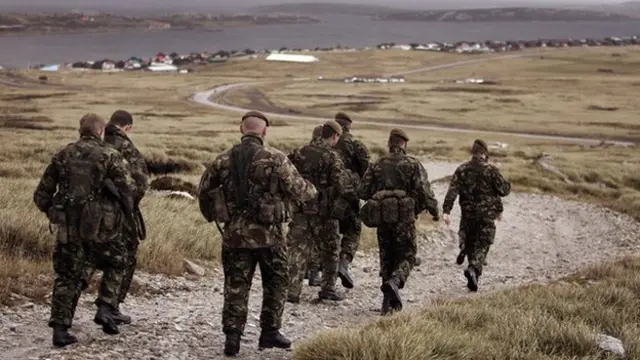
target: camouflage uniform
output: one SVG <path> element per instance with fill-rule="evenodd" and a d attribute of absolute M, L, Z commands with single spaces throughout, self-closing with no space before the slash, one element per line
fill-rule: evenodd
<path fill-rule="evenodd" d="M 416 238 L 415 217 L 423 211 L 428 211 L 437 221 L 438 217 L 438 203 L 431 188 L 426 169 L 417 159 L 407 155 L 404 148 L 391 146 L 388 155 L 382 157 L 370 166 L 364 175 L 359 188 L 359 197 L 366 201 L 370 199 L 378 192 L 384 190 L 404 190 L 415 202 L 415 216 L 400 220 L 394 224 L 381 224 L 377 229 L 380 263 L 380 274 L 383 284 L 381 288 L 384 294 L 383 307 L 383 314 L 391 308 L 399 311 L 402 306 L 397 289 L 403 288 L 415 264 L 417 248 Z M 408 141 L 408 136 L 402 131 L 395 129 L 390 134 L 400 136 Z M 393 296 L 386 290 L 389 286 L 393 288 Z"/>
<path fill-rule="evenodd" d="M 148 187 L 148 178 L 149 174 L 147 168 L 146 163 L 142 155 L 126 134 L 115 125 L 108 125 L 105 129 L 105 141 L 121 153 L 131 166 L 131 175 L 135 182 L 136 190 L 133 196 L 134 206 L 138 206 L 145 194 Z M 122 284 L 119 294 L 118 299 L 120 303 L 124 301 L 129 290 L 133 277 L 137 262 L 136 256 L 139 244 L 139 240 L 136 230 L 123 227 L 123 237 L 127 249 L 126 266 Z"/>
<path fill-rule="evenodd" d="M 260 265 L 263 287 L 263 298 L 260 322 L 262 333 L 260 342 L 263 347 L 263 336 L 280 336 L 281 319 L 285 303 L 288 283 L 287 250 L 283 232 L 282 221 L 274 224 L 263 224 L 256 220 L 257 208 L 262 203 L 295 199 L 304 200 L 312 199 L 316 194 L 315 188 L 308 182 L 304 180 L 285 155 L 277 150 L 263 146 L 263 136 L 255 134 L 245 134 L 239 144 L 219 155 L 202 176 L 198 191 L 201 212 L 209 221 L 213 221 L 208 212 L 215 200 L 210 196 L 212 190 L 219 188 L 223 192 L 230 219 L 223 227 L 223 239 L 222 260 L 225 277 L 224 292 L 224 304 L 222 318 L 223 331 L 227 336 L 225 352 L 236 353 L 239 349 L 239 340 L 246 324 L 250 289 L 256 265 Z M 278 184 L 272 183 L 275 178 Z"/>
<path fill-rule="evenodd" d="M 449 188 L 443 203 L 443 214 L 449 214 L 453 207 L 455 200 L 458 195 L 462 214 L 459 233 L 464 242 L 464 248 L 469 264 L 465 274 L 469 281 L 468 285 L 471 290 L 477 290 L 477 279 L 482 273 L 487 254 L 494 240 L 496 227 L 494 221 L 503 211 L 502 197 L 509 195 L 511 187 L 509 182 L 504 179 L 497 167 L 488 163 L 487 158 L 479 154 L 474 154 L 472 159 L 457 168 L 450 182 Z M 478 139 L 475 144 L 482 147 L 486 152 L 486 144 Z"/>
<path fill-rule="evenodd" d="M 321 272 L 320 253 L 319 244 L 314 241 L 310 246 L 309 252 L 310 254 L 305 278 L 309 278 L 309 286 L 320 286 L 321 282 L 319 275 L 320 270 Z M 312 141 L 317 138 L 321 138 L 322 129 L 323 125 L 318 125 L 313 129 L 312 136 Z"/>
<path fill-rule="evenodd" d="M 360 181 L 369 166 L 369 160 L 370 156 L 367 147 L 360 141 L 354 138 L 350 132 L 348 124 L 351 124 L 352 120 L 345 114 L 340 112 L 335 116 L 337 121 L 343 126 L 343 132 L 337 145 L 336 149 L 341 156 L 345 166 L 350 172 L 355 188 L 359 186 Z M 359 245 L 362 224 L 359 215 L 360 202 L 357 198 L 351 205 L 351 212 L 345 219 L 340 220 L 340 233 L 342 234 L 340 258 L 341 262 L 341 273 L 344 279 L 346 277 L 353 287 L 352 281 L 348 272 L 348 265 L 352 262 Z"/>
<path fill-rule="evenodd" d="M 302 209 L 305 205 L 298 203 L 287 235 L 288 243 L 291 247 L 289 298 L 294 302 L 299 297 L 308 259 L 315 244 L 319 244 L 320 260 L 323 271 L 321 285 L 320 297 L 338 300 L 335 291 L 335 284 L 338 273 L 339 249 L 340 241 L 338 232 L 339 228 L 338 220 L 333 219 L 328 214 L 322 215 L 318 214 L 318 209 L 305 213 Z M 346 170 L 339 156 L 333 149 L 326 139 L 316 138 L 311 143 L 300 148 L 289 154 L 290 159 L 302 176 L 311 181 L 319 192 L 319 198 L 325 197 L 333 199 L 329 192 L 339 195 L 355 197 L 355 192 Z M 318 200 L 313 200 L 316 205 Z M 330 202 L 325 204 L 331 206 Z"/>
<path fill-rule="evenodd" d="M 113 309 L 118 305 L 118 292 L 121 285 L 125 262 L 125 246 L 121 237 L 124 216 L 121 205 L 103 188 L 105 180 L 111 180 L 128 208 L 132 208 L 132 193 L 135 188 L 129 170 L 128 164 L 118 152 L 108 147 L 98 136 L 84 135 L 76 142 L 70 144 L 55 154 L 50 165 L 46 169 L 34 194 L 34 201 L 39 210 L 46 213 L 51 223 L 57 226 L 57 234 L 53 262 L 56 277 L 54 281 L 49 327 L 71 327 L 74 314 L 83 286 L 84 267 L 88 264 L 104 271 L 98 297 L 95 302 L 99 309 L 95 322 L 107 321 L 101 316 L 104 308 Z M 112 324 L 103 325 L 103 331 L 117 334 L 117 328 Z"/>

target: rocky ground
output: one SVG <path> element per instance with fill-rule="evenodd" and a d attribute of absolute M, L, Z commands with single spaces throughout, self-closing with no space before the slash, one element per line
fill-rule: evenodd
<path fill-rule="evenodd" d="M 640 224 L 627 217 L 599 207 L 561 200 L 550 196 L 526 194 L 513 194 L 506 198 L 504 220 L 498 224 L 496 240 L 488 258 L 488 263 L 477 294 L 468 294 L 461 268 L 455 264 L 458 243 L 450 237 L 445 225 L 425 236 L 426 231 L 421 231 L 419 254 L 424 262 L 414 270 L 402 294 L 405 301 L 405 312 L 418 309 L 437 297 L 480 296 L 484 293 L 527 283 L 542 283 L 562 276 L 585 266 L 638 249 Z M 139 275 L 139 280 L 153 287 L 166 290 L 163 296 L 129 298 L 122 310 L 134 318 L 133 324 L 121 326 L 121 334 L 107 337 L 92 320 L 95 311 L 92 295 L 83 295 L 72 330 L 80 338 L 80 343 L 63 350 L 52 348 L 50 330 L 46 325 L 49 314 L 49 307 L 31 304 L 9 309 L 0 309 L 0 359 L 146 359 L 221 359 L 224 339 L 221 329 L 222 290 L 223 280 L 221 271 L 211 271 L 195 281 L 183 278 L 168 280 L 160 276 Z M 342 325 L 353 325 L 377 319 L 382 296 L 379 289 L 377 253 L 358 254 L 352 269 L 357 286 L 348 292 L 348 299 L 342 303 L 314 302 L 318 288 L 304 288 L 302 302 L 296 305 L 286 304 L 282 331 L 294 341 Z M 280 350 L 257 351 L 261 297 L 260 275 L 257 270 L 250 301 L 250 312 L 240 355 L 243 359 L 288 359 L 292 353 Z M 427 163 L 431 180 L 451 174 L 456 165 L 442 163 Z M 439 201 L 445 196 L 446 184 L 438 184 L 433 186 Z M 454 209 L 452 229 L 458 228 L 459 210 Z"/>

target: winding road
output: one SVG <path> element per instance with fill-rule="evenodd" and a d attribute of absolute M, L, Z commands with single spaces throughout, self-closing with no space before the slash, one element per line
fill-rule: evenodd
<path fill-rule="evenodd" d="M 402 127 L 406 129 L 441 131 L 460 133 L 471 133 L 492 135 L 513 136 L 534 139 L 576 143 L 587 145 L 597 145 L 603 142 L 623 146 L 636 146 L 635 142 L 629 141 L 579 137 L 557 135 L 537 134 L 518 132 L 492 131 L 478 129 L 449 127 L 445 126 L 409 123 L 359 120 L 358 124 L 382 127 Z M 247 82 L 222 85 L 202 92 L 197 92 L 191 96 L 190 100 L 204 106 L 226 111 L 242 113 L 256 109 L 250 109 L 239 106 L 229 105 L 216 102 L 212 98 L 217 97 L 233 90 L 269 83 L 265 81 L 259 82 Z M 538 54 L 512 54 L 480 59 L 466 60 L 392 73 L 385 74 L 385 76 L 399 76 L 436 71 L 449 68 L 496 60 L 538 56 Z M 332 118 L 297 114 L 293 115 L 273 112 L 263 112 L 266 116 L 289 120 L 315 122 L 324 122 Z M 305 81 L 311 79 L 305 78 L 297 78 L 292 81 Z"/>

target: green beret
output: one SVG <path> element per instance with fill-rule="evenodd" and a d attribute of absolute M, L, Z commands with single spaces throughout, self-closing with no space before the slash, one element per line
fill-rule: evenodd
<path fill-rule="evenodd" d="M 270 124 L 268 119 L 265 115 L 260 112 L 256 111 L 250 111 L 243 115 L 241 122 L 245 120 L 246 118 L 250 117 L 254 117 L 259 118 L 265 121 L 266 122 L 266 126 L 269 127 Z"/>
<path fill-rule="evenodd" d="M 342 135 L 343 130 L 340 124 L 333 120 L 328 120 L 330 121 L 325 122 L 324 126 L 330 127 L 333 130 L 340 135 Z"/>
<path fill-rule="evenodd" d="M 480 147 L 484 149 L 484 151 L 488 152 L 489 150 L 487 145 L 486 142 L 480 139 L 476 139 L 473 144 L 473 147 Z"/>
<path fill-rule="evenodd" d="M 391 129 L 390 136 L 397 136 L 403 139 L 408 142 L 409 141 L 409 137 L 408 136 L 404 130 L 397 128 Z"/>
<path fill-rule="evenodd" d="M 346 113 L 342 112 L 337 112 L 334 118 L 337 122 L 342 123 L 352 123 L 352 121 L 351 119 Z"/>

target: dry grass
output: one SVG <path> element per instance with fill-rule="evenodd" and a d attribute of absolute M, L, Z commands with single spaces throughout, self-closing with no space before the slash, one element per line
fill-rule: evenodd
<path fill-rule="evenodd" d="M 53 235 L 49 234 L 44 214 L 39 213 L 32 201 L 32 195 L 38 180 L 51 157 L 58 149 L 77 138 L 76 127 L 81 116 L 90 111 L 107 117 L 116 109 L 125 109 L 134 114 L 135 122 L 132 138 L 145 156 L 154 174 L 150 182 L 167 175 L 197 185 L 206 163 L 238 141 L 239 115 L 211 110 L 189 102 L 187 98 L 191 93 L 223 84 L 247 81 L 258 75 L 280 82 L 294 69 L 297 77 L 327 75 L 331 69 L 347 74 L 394 71 L 469 58 L 461 55 L 390 51 L 369 51 L 361 53 L 332 53 L 319 55 L 325 62 L 297 65 L 248 60 L 207 67 L 193 74 L 59 72 L 48 74 L 49 84 L 37 83 L 38 72 L 26 72 L 11 79 L 21 79 L 23 87 L 0 87 L 0 213 L 0 302 L 10 298 L 11 293 L 33 295 L 48 293 L 51 270 L 49 261 L 54 242 Z M 509 150 L 494 157 L 519 190 L 550 192 L 557 195 L 596 202 L 630 214 L 640 220 L 640 159 L 636 149 L 610 148 L 591 148 L 503 136 L 482 136 L 489 142 L 499 141 L 509 143 Z M 141 247 L 140 263 L 143 270 L 175 275 L 183 272 L 182 258 L 215 262 L 219 254 L 219 235 L 214 225 L 205 223 L 195 202 L 155 197 L 149 194 L 141 204 L 147 224 L 148 236 Z M 468 157 L 467 148 L 478 135 L 412 130 L 409 150 L 415 157 L 462 160 Z M 381 85 L 366 94 L 353 87 L 324 92 L 306 83 L 307 89 L 299 95 L 313 98 L 305 112 L 315 111 L 312 107 L 339 101 L 355 107 L 376 101 L 398 100 L 398 109 L 403 103 L 399 96 L 411 94 Z M 314 123 L 277 120 L 269 130 L 268 144 L 286 152 L 309 141 Z M 365 141 L 375 158 L 385 151 L 387 130 L 356 124 L 369 113 L 355 109 L 351 113 L 355 119 L 354 134 Z M 580 113 L 574 113 L 571 107 L 549 111 L 542 107 L 536 110 L 548 121 L 544 127 L 582 129 Z M 532 158 L 542 152 L 554 155 L 554 163 L 575 183 L 569 184 L 531 165 Z M 609 115 L 627 114 L 614 122 L 628 126 L 633 124 L 630 107 L 617 104 L 613 101 L 599 106 L 621 106 L 617 111 L 598 111 L 600 126 L 614 133 Z M 499 99 L 500 106 L 516 106 L 527 101 L 526 95 L 515 93 L 486 94 L 474 93 L 470 95 Z M 361 250 L 376 247 L 375 231 L 364 229 Z M 481 107 L 472 113 L 475 119 L 495 119 L 491 108 Z M 424 99 L 429 102 L 439 94 L 454 102 L 461 94 L 433 91 Z M 39 280 L 12 281 L 26 273 Z M 30 285 L 38 281 L 47 286 L 35 292 Z M 465 72 L 490 66 L 490 64 L 467 66 Z M 342 108 L 327 105 L 323 111 L 330 114 Z M 242 96 L 231 94 L 230 102 L 241 101 Z M 284 96 L 270 99 L 275 103 L 290 99 Z M 580 91 L 568 92 L 565 96 L 580 96 Z M 463 118 L 469 113 L 459 112 L 451 116 Z M 521 130 L 519 121 L 513 128 Z M 417 84 L 414 91 L 422 91 Z"/>
<path fill-rule="evenodd" d="M 268 101 L 256 99 L 261 97 L 271 101 L 274 107 L 288 109 L 292 112 L 324 116 L 330 116 L 338 110 L 351 111 L 358 118 L 391 120 L 487 130 L 523 132 L 632 139 L 636 141 L 640 138 L 640 129 L 635 116 L 640 110 L 640 106 L 635 97 L 640 81 L 640 47 L 627 47 L 623 49 L 602 48 L 537 51 L 535 56 L 513 59 L 504 59 L 409 75 L 405 84 L 350 84 L 317 80 L 293 82 L 284 87 L 265 85 L 260 87 L 262 94 L 246 94 L 257 106 Z M 498 81 L 497 85 L 455 84 L 451 81 L 475 78 Z M 602 67 L 614 69 L 612 73 L 597 72 Z M 613 58 L 614 52 L 622 55 Z"/>
<path fill-rule="evenodd" d="M 426 310 L 395 315 L 355 329 L 349 328 L 322 333 L 297 345 L 293 355 L 293 360 L 358 360 L 487 359 L 589 359 L 616 359 L 600 351 L 594 338 L 599 334 L 606 334 L 621 339 L 627 350 L 629 360 L 640 356 L 640 259 L 635 257 L 588 269 L 551 285 L 534 285 L 470 299 L 452 301 L 447 299 L 436 300 Z"/>

